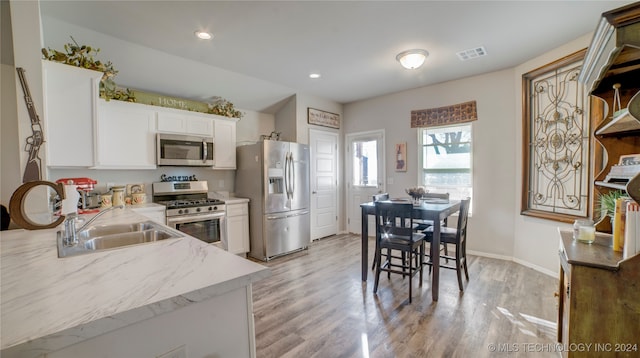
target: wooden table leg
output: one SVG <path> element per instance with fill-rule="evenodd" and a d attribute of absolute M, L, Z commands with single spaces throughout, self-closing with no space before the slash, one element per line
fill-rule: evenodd
<path fill-rule="evenodd" d="M 434 220 L 433 231 L 433 236 L 430 249 L 431 254 L 432 270 L 432 297 L 433 301 L 438 301 L 439 285 L 439 272 L 440 268 L 439 264 L 440 260 L 440 233 L 441 229 L 440 220 Z"/>
<path fill-rule="evenodd" d="M 368 267 L 368 215 L 365 208 L 361 208 L 361 252 L 362 268 L 361 266 L 362 274 L 362 281 L 365 282 L 367 281 Z"/>

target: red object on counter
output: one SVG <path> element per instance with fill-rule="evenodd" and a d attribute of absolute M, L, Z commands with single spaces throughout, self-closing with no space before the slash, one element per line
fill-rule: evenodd
<path fill-rule="evenodd" d="M 61 178 L 57 180 L 56 179 L 56 183 L 60 183 L 70 185 L 76 185 L 78 189 L 84 190 L 86 191 L 90 191 L 94 189 L 94 185 L 97 184 L 97 181 L 89 178 L 83 177 L 79 177 L 81 178 Z"/>

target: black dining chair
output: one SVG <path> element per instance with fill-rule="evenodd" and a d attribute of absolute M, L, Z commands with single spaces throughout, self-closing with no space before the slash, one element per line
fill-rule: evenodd
<path fill-rule="evenodd" d="M 449 193 L 426 193 L 422 195 L 422 199 L 427 199 L 425 200 L 434 199 L 442 199 L 448 201 L 450 197 Z M 415 230 L 421 232 L 425 230 L 434 224 L 431 220 L 415 220 L 416 225 Z M 443 226 L 447 226 L 448 222 L 448 219 L 444 219 Z"/>
<path fill-rule="evenodd" d="M 380 193 L 372 196 L 372 198 L 374 203 L 378 201 L 389 200 L 389 198 L 390 198 L 388 193 Z M 372 270 L 374 270 L 376 266 L 376 260 L 374 255 L 374 259 L 372 265 Z M 374 252 L 376 252 L 378 251 L 377 240 L 376 241 L 376 247 Z"/>
<path fill-rule="evenodd" d="M 373 202 L 387 200 L 389 200 L 389 194 L 387 193 L 380 193 L 372 196 Z"/>
<path fill-rule="evenodd" d="M 455 245 L 455 256 L 451 256 L 447 254 L 440 255 L 440 257 L 435 259 L 432 257 L 429 258 L 428 265 L 439 264 L 441 268 L 456 269 L 458 281 L 460 291 L 464 291 L 461 274 L 464 268 L 466 280 L 469 280 L 466 255 L 467 224 L 470 205 L 470 197 L 461 201 L 458 220 L 457 228 L 442 227 L 440 233 L 440 242 L 446 245 L 451 244 Z M 426 242 L 432 243 L 433 237 L 433 227 L 429 227 L 424 232 Z M 440 259 L 442 258 L 447 259 L 447 264 L 441 264 Z M 448 260 L 454 260 L 455 266 L 448 265 Z M 431 271 L 431 267 L 428 269 Z"/>
<path fill-rule="evenodd" d="M 422 232 L 428 228 L 428 227 L 433 226 L 433 221 L 429 220 L 414 220 L 414 229 L 418 232 Z M 450 193 L 424 193 L 421 198 L 426 200 L 433 199 L 441 199 L 449 201 L 450 197 Z M 442 245 L 442 249 L 445 255 L 448 255 L 448 249 L 447 244 L 443 243 Z M 448 226 L 448 218 L 446 218 L 442 221 L 441 226 L 444 227 Z"/>
<path fill-rule="evenodd" d="M 397 203 L 378 201 L 375 205 L 376 231 L 376 250 L 375 254 L 376 266 L 376 273 L 373 293 L 377 293 L 380 273 L 384 271 L 390 280 L 391 273 L 399 274 L 409 277 L 409 303 L 412 303 L 412 280 L 416 272 L 420 271 L 420 285 L 422 283 L 424 256 L 424 234 L 415 232 L 412 227 L 412 221 L 413 203 Z M 402 251 L 402 259 L 399 264 L 392 262 L 392 250 Z M 383 251 L 386 251 L 386 261 L 382 262 Z"/>

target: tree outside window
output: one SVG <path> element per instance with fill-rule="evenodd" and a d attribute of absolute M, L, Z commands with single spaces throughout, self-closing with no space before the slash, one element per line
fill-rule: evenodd
<path fill-rule="evenodd" d="M 430 192 L 449 193 L 451 199 L 461 200 L 467 197 L 472 197 L 472 124 L 423 128 L 419 129 L 420 133 L 419 139 L 421 150 L 419 154 L 420 166 L 419 179 L 422 185 Z"/>

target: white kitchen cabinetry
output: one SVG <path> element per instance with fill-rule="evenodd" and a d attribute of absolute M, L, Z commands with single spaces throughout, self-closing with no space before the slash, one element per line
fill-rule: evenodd
<path fill-rule="evenodd" d="M 99 100 L 98 107 L 96 149 L 96 158 L 95 169 L 156 169 L 155 151 L 156 115 L 155 107 L 133 103 L 113 100 L 107 101 Z"/>
<path fill-rule="evenodd" d="M 214 169 L 236 169 L 236 120 L 225 117 L 215 116 L 214 129 Z"/>
<path fill-rule="evenodd" d="M 246 254 L 249 250 L 249 227 L 248 204 L 247 200 L 239 203 L 232 203 L 226 202 L 227 239 L 226 250 L 231 253 L 236 254 Z"/>
<path fill-rule="evenodd" d="M 42 120 L 44 124 L 45 145 L 47 156 L 47 166 L 52 167 L 89 167 L 94 165 L 94 129 L 96 114 L 96 104 L 99 94 L 99 84 L 103 73 L 60 63 L 43 60 L 44 112 Z"/>
<path fill-rule="evenodd" d="M 199 115 L 186 111 L 163 108 L 157 108 L 158 124 L 158 132 L 169 133 L 174 133 L 194 135 L 200 135 L 213 136 L 213 119 L 205 115 Z"/>

